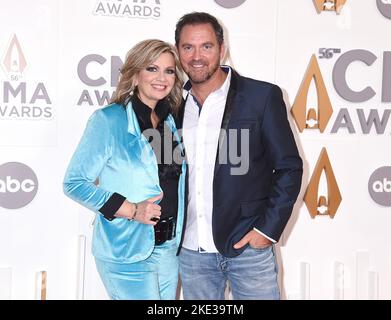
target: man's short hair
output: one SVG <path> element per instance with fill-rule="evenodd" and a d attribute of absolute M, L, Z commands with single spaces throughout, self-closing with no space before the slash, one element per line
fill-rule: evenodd
<path fill-rule="evenodd" d="M 184 26 L 189 25 L 210 24 L 213 28 L 215 32 L 217 40 L 220 46 L 224 43 L 224 37 L 223 28 L 215 17 L 207 13 L 203 12 L 191 12 L 193 13 L 186 14 L 180 18 L 176 25 L 175 34 L 175 43 L 178 47 L 180 39 L 180 34 Z"/>

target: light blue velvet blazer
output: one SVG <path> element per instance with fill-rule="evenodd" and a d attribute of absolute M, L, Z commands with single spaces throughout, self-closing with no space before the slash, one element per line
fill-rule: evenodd
<path fill-rule="evenodd" d="M 160 194 L 162 190 L 159 185 L 157 159 L 150 145 L 141 130 L 131 103 L 125 107 L 117 104 L 113 104 L 95 111 L 90 118 L 80 142 L 71 160 L 65 175 L 63 186 L 66 195 L 96 213 L 92 243 L 92 253 L 96 258 L 112 262 L 131 263 L 143 260 L 149 257 L 154 247 L 154 231 L 153 226 L 140 223 L 136 221 L 119 218 L 109 221 L 98 211 L 115 192 L 125 197 L 129 202 L 139 202 Z M 176 230 L 176 241 L 179 246 L 183 226 L 184 214 L 184 197 L 186 164 L 182 161 L 182 173 L 179 180 L 177 225 Z M 169 114 L 165 122 L 174 134 L 174 138 L 180 141 L 173 117 Z M 178 147 L 183 148 L 180 142 Z"/>

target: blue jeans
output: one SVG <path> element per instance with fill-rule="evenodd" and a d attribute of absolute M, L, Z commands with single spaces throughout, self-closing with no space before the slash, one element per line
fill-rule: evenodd
<path fill-rule="evenodd" d="M 176 239 L 173 239 L 155 247 L 150 257 L 145 260 L 139 262 L 127 264 L 128 263 L 114 263 L 105 261 L 95 258 L 97 269 L 108 294 L 111 299 L 116 300 L 174 300 L 176 297 L 176 293 L 178 281 L 178 257 L 176 256 L 177 248 Z"/>
<path fill-rule="evenodd" d="M 274 246 L 270 246 L 263 249 L 255 249 L 249 246 L 237 257 L 231 258 L 227 258 L 218 253 L 202 253 L 195 251 L 182 248 L 179 258 L 179 268 L 183 291 L 184 300 L 224 300 L 225 288 L 227 281 L 230 283 L 233 299 L 238 300 L 252 300 L 271 299 L 278 300 L 280 296 L 277 277 L 277 265 L 275 257 Z"/>

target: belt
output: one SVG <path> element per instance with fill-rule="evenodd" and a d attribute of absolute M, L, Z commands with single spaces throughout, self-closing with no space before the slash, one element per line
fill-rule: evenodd
<path fill-rule="evenodd" d="M 160 245 L 169 240 L 173 239 L 175 236 L 176 218 L 173 216 L 165 218 L 164 218 L 160 220 L 159 221 L 154 227 L 155 239 L 155 245 Z"/>

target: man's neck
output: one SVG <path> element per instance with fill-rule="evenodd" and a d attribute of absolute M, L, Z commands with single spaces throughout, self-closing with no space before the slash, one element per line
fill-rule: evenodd
<path fill-rule="evenodd" d="M 222 86 L 226 79 L 227 75 L 226 71 L 225 73 L 220 67 L 213 76 L 208 80 L 202 83 L 195 84 L 190 81 L 192 85 L 192 90 L 191 88 L 192 93 L 196 98 L 198 102 L 202 105 L 206 99 L 210 94 L 218 89 Z"/>

